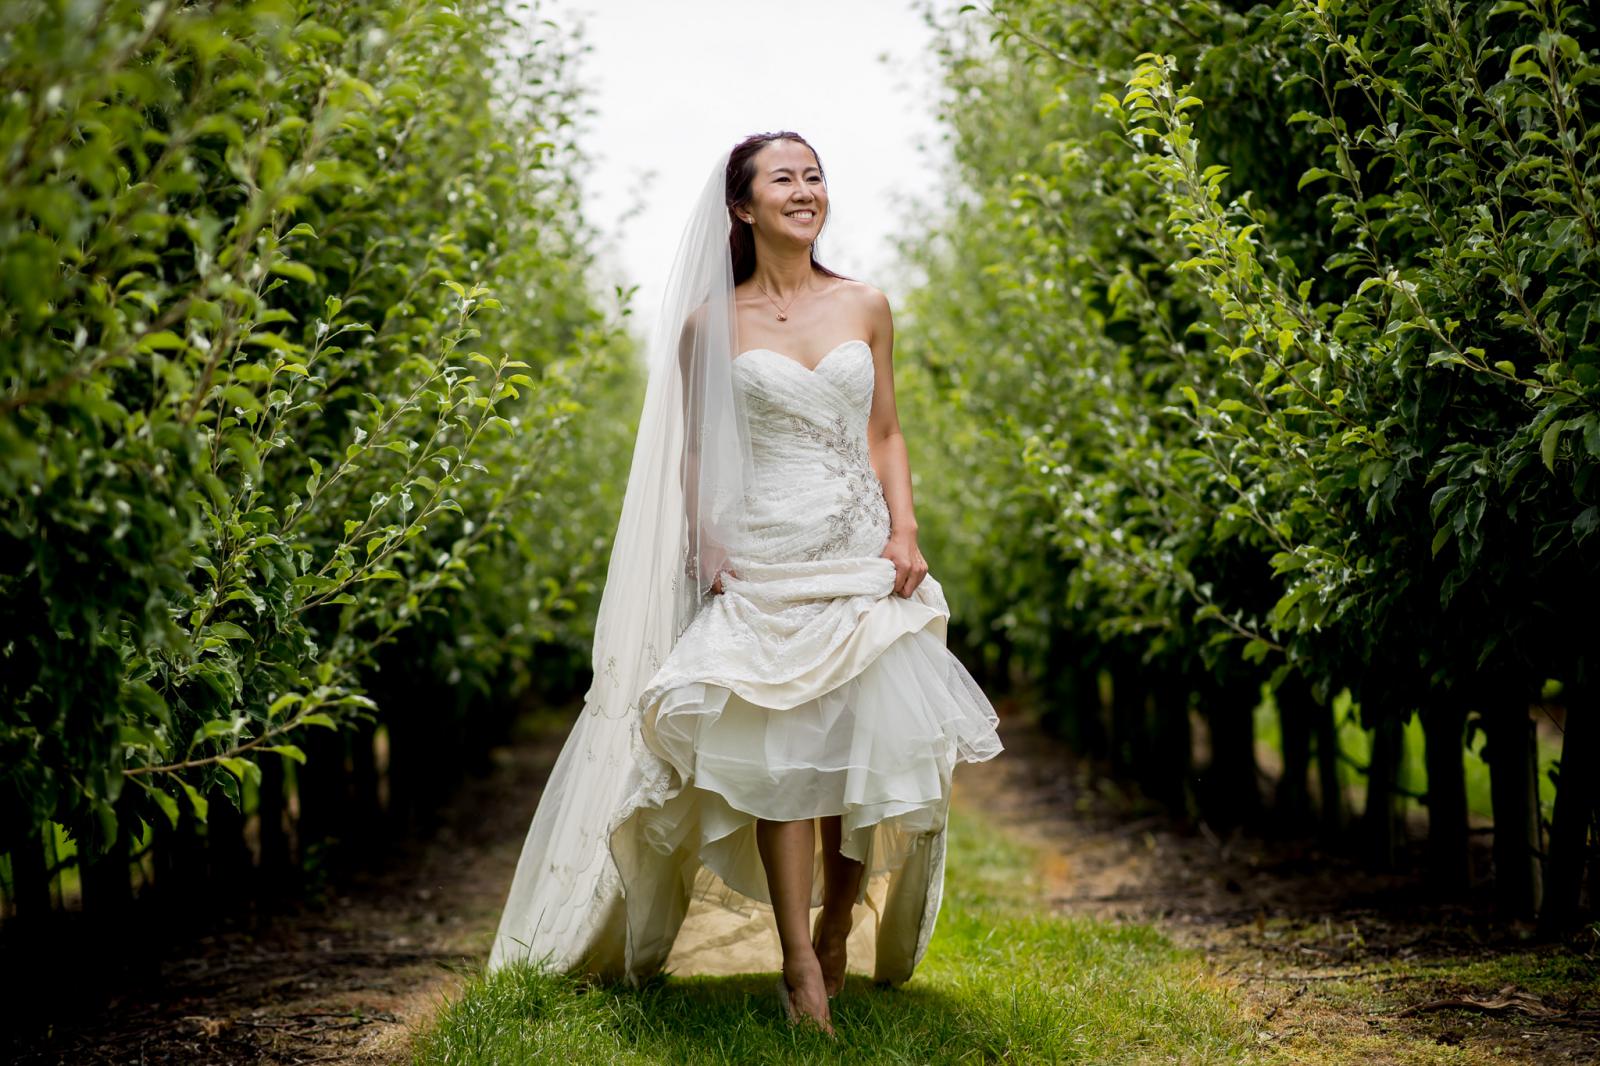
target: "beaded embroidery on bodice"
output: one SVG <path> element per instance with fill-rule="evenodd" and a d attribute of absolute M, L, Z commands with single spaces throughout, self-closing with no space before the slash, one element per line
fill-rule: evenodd
<path fill-rule="evenodd" d="M 849 340 L 829 351 L 813 369 L 769 348 L 752 348 L 735 357 L 733 378 L 748 419 L 754 468 L 753 483 L 747 487 L 742 555 L 769 562 L 879 556 L 890 533 L 889 511 L 871 462 L 866 433 L 875 382 L 871 347 L 863 340 Z"/>

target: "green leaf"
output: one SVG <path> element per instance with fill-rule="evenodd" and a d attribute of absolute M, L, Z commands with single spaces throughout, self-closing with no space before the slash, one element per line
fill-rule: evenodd
<path fill-rule="evenodd" d="M 257 345 L 277 350 L 299 350 L 299 346 L 294 344 L 279 334 L 268 331 L 259 331 L 248 334 L 240 343 L 247 345 Z"/>
<path fill-rule="evenodd" d="M 1311 182 L 1325 178 L 1335 178 L 1339 176 L 1336 172 L 1318 167 L 1312 167 L 1304 172 L 1297 185 L 1297 191 L 1302 190 Z"/>
<path fill-rule="evenodd" d="M 167 818 L 171 827 L 176 828 L 180 819 L 180 813 L 176 799 L 164 791 L 157 788 L 150 788 L 149 793 L 156 804 Z"/>
<path fill-rule="evenodd" d="M 268 719 L 275 718 L 287 709 L 297 703 L 304 702 L 304 694 L 294 693 L 289 693 L 277 697 L 269 706 L 267 712 Z"/>
<path fill-rule="evenodd" d="M 250 760 L 234 757 L 222 757 L 217 761 L 236 776 L 241 783 L 260 783 L 260 770 L 257 764 Z"/>
<path fill-rule="evenodd" d="M 317 279 L 311 267 L 305 264 L 286 260 L 275 260 L 269 267 L 270 273 L 303 281 L 309 284 L 315 284 Z"/>
<path fill-rule="evenodd" d="M 196 788 L 187 781 L 179 778 L 180 783 L 187 795 L 195 815 L 203 824 L 207 819 L 209 804 L 205 797 L 200 794 Z"/>
<path fill-rule="evenodd" d="M 1565 425 L 1565 421 L 1557 419 L 1548 426 L 1541 439 L 1540 452 L 1543 463 L 1549 470 L 1554 471 L 1555 457 L 1560 434 Z"/>
<path fill-rule="evenodd" d="M 1436 556 L 1443 547 L 1450 539 L 1453 534 L 1453 530 L 1450 525 L 1446 525 L 1436 531 L 1431 543 L 1431 555 Z"/>
<path fill-rule="evenodd" d="M 162 330 L 149 333 L 140 338 L 137 346 L 139 350 L 147 352 L 162 350 L 182 349 L 186 347 L 186 341 L 171 330 Z"/>

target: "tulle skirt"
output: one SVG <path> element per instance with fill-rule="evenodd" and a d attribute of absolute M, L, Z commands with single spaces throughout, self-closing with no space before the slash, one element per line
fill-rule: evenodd
<path fill-rule="evenodd" d="M 994 708 L 944 641 L 948 607 L 931 576 L 910 598 L 886 593 L 894 575 L 892 563 L 879 559 L 851 563 L 859 588 L 835 585 L 836 595 L 790 630 L 769 623 L 784 610 L 770 599 L 786 578 L 773 570 L 726 582 L 729 590 L 685 634 L 674 659 L 645 693 L 636 742 L 663 768 L 659 787 L 638 798 L 611 836 L 611 850 L 626 888 L 634 956 L 663 955 L 665 969 L 681 973 L 726 973 L 776 969 L 781 963 L 766 875 L 756 842 L 755 821 L 841 816 L 840 852 L 865 864 L 850 943 L 850 968 L 892 983 L 907 978 L 926 947 L 940 899 L 946 822 L 956 764 L 987 760 L 1001 751 Z M 823 842 L 815 835 L 811 907 L 823 902 Z M 815 572 L 796 577 L 797 587 L 813 597 Z M 843 567 L 833 560 L 828 581 L 837 583 Z"/>
<path fill-rule="evenodd" d="M 841 815 L 841 852 L 868 865 L 868 878 L 902 865 L 912 837 L 939 829 L 945 821 L 955 763 L 983 761 L 999 752 L 992 709 L 967 671 L 935 635 L 924 629 L 902 635 L 859 673 L 831 691 L 783 709 L 762 707 L 717 684 L 693 683 L 667 692 L 644 727 L 649 741 L 690 787 L 659 809 L 642 811 L 642 831 L 659 850 L 672 850 L 692 831 L 702 860 L 733 890 L 765 903 L 771 902 L 753 831 L 754 819 L 786 820 Z M 821 905 L 820 853 L 811 903 Z"/>

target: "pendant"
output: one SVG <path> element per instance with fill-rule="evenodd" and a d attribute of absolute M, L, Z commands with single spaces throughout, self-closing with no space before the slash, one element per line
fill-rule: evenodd
<path fill-rule="evenodd" d="M 776 317 L 779 322 L 788 320 L 786 314 L 779 312 Z"/>

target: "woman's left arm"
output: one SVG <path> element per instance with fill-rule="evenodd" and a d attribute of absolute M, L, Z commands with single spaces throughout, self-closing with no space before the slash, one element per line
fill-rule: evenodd
<path fill-rule="evenodd" d="M 893 341 L 893 322 L 888 300 L 880 291 L 872 289 L 868 307 L 870 328 L 868 341 L 872 350 L 875 373 L 874 390 L 868 425 L 868 439 L 871 462 L 883 489 L 891 520 L 891 533 L 882 555 L 894 563 L 896 574 L 894 592 L 908 598 L 927 574 L 928 568 L 918 546 L 908 455 L 895 404 L 892 357 Z"/>

